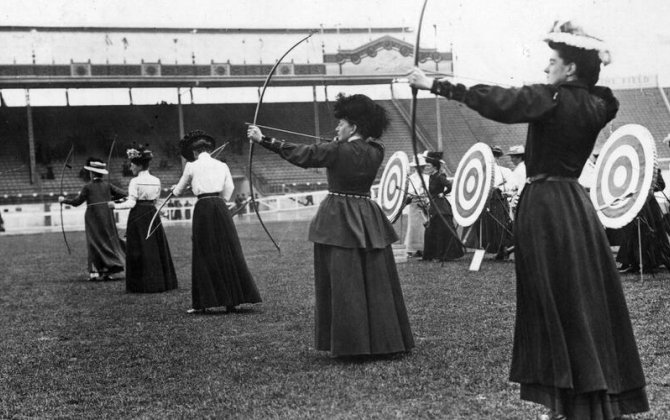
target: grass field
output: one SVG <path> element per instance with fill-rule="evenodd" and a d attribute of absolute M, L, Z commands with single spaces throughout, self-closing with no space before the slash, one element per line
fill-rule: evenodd
<path fill-rule="evenodd" d="M 508 381 L 515 307 L 514 263 L 485 260 L 479 273 L 467 271 L 471 253 L 459 261 L 442 265 L 412 260 L 399 266 L 404 295 L 417 345 L 410 355 L 393 359 L 358 362 L 336 360 L 313 349 L 313 303 L 312 244 L 306 240 L 307 222 L 270 223 L 268 227 L 280 241 L 283 251 L 279 256 L 258 225 L 240 225 L 239 230 L 246 257 L 265 302 L 244 308 L 240 313 L 225 315 L 187 315 L 184 311 L 190 307 L 190 226 L 172 227 L 167 230 L 181 288 L 167 293 L 146 295 L 126 294 L 123 281 L 92 283 L 87 281 L 84 232 L 69 233 L 73 254 L 68 257 L 59 234 L 0 237 L 0 302 L 2 346 L 0 350 L 0 418 L 376 418 L 533 419 L 544 409 L 518 400 L 518 386 Z M 670 275 L 663 272 L 640 283 L 636 275 L 622 278 L 647 380 L 652 411 L 632 419 L 670 419 Z"/>

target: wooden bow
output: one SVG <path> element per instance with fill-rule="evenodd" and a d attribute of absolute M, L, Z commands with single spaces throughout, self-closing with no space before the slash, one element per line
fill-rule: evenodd
<path fill-rule="evenodd" d="M 415 160 L 416 168 L 418 174 L 423 188 L 429 200 L 432 207 L 436 208 L 434 201 L 430 193 L 423 176 L 423 170 L 418 157 L 416 124 L 417 108 L 417 95 L 418 89 L 412 86 L 411 111 L 412 147 Z M 416 27 L 416 39 L 414 47 L 414 67 L 418 68 L 419 63 L 420 39 L 422 23 L 426 6 L 428 0 L 424 0 L 421 10 L 418 23 Z M 465 246 L 451 225 L 441 213 L 442 212 L 436 211 L 437 215 L 441 219 L 445 226 L 454 236 L 463 249 Z"/>
<path fill-rule="evenodd" d="M 295 48 L 303 42 L 310 38 L 315 33 L 313 32 L 301 39 L 289 48 L 276 62 L 267 76 L 261 89 L 254 115 L 253 125 L 256 125 L 258 117 L 263 100 L 264 95 L 270 81 L 279 65 L 286 56 Z M 279 253 L 281 249 L 266 227 L 259 213 L 257 204 L 255 200 L 253 185 L 253 174 L 252 169 L 254 144 L 251 140 L 248 159 L 248 166 L 249 186 L 251 202 L 252 207 L 262 227 L 276 248 Z"/>
<path fill-rule="evenodd" d="M 72 168 L 68 163 L 73 154 L 74 150 L 74 145 L 72 145 L 67 155 L 61 170 L 60 179 L 60 186 L 59 188 L 60 194 L 58 195 L 63 196 L 63 185 L 65 170 L 67 168 Z M 63 215 L 63 204 L 64 203 L 60 202 L 60 214 L 61 230 L 68 254 L 71 254 L 71 250 L 69 244 L 67 240 L 63 220 L 64 222 Z"/>

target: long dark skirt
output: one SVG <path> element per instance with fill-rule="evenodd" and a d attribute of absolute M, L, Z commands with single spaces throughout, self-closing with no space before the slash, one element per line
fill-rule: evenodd
<path fill-rule="evenodd" d="M 127 292 L 144 293 L 164 292 L 179 287 L 167 239 L 159 215 L 153 226 L 154 231 L 147 241 L 146 237 L 150 221 L 157 211 L 152 201 L 138 201 L 136 205 L 129 213 L 126 233 L 127 237 L 126 276 L 126 288 Z"/>
<path fill-rule="evenodd" d="M 445 223 L 437 214 L 430 217 L 428 225 L 425 230 L 424 237 L 424 241 L 423 260 L 431 260 L 450 261 L 464 256 L 464 250 L 456 233 L 456 229 L 452 220 L 451 214 L 444 216 L 448 224 L 448 227 Z"/>
<path fill-rule="evenodd" d="M 637 218 L 620 230 L 621 243 L 616 259 L 624 267 L 640 268 L 639 248 L 641 235 L 642 257 L 643 269 L 653 269 L 663 265 L 670 270 L 670 243 L 668 239 L 668 231 L 660 207 L 653 194 L 650 195 Z M 640 235 L 638 235 L 638 218 L 640 227 Z"/>
<path fill-rule="evenodd" d="M 120 272 L 124 270 L 125 260 L 125 248 L 123 242 L 120 238 L 115 223 L 113 211 L 105 205 L 97 205 L 95 206 L 88 206 L 85 212 L 85 225 L 88 255 L 89 272 L 103 274 L 111 274 Z"/>
<path fill-rule="evenodd" d="M 221 306 L 233 307 L 245 303 L 255 303 L 262 302 L 259 293 L 246 263 L 235 226 L 224 201 L 218 197 L 207 197 L 197 201 L 194 209 L 192 230 L 193 234 L 192 281 L 192 300 L 194 309 L 202 309 Z"/>
<path fill-rule="evenodd" d="M 481 223 L 481 241 L 480 245 L 486 252 L 500 254 L 504 252 L 505 248 L 511 246 L 513 242 L 512 231 L 512 223 L 509 212 L 509 204 L 499 189 L 494 188 L 487 206 L 487 210 L 483 212 L 477 224 Z"/>
<path fill-rule="evenodd" d="M 621 283 L 605 232 L 585 191 L 577 182 L 544 181 L 527 185 L 522 193 L 515 225 L 517 290 L 517 310 L 510 380 L 521 384 L 521 398 L 542 404 L 570 418 L 603 419 L 648 410 L 644 376 Z"/>
<path fill-rule="evenodd" d="M 406 352 L 415 346 L 405 306 L 391 246 L 381 249 L 355 249 L 332 246 L 314 243 L 314 252 L 316 305 L 315 310 L 315 326 L 316 350 L 330 351 L 332 356 L 377 355 Z"/>

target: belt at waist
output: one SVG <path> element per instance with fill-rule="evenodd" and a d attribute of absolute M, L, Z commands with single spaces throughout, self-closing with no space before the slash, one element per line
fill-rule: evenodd
<path fill-rule="evenodd" d="M 197 195 L 197 199 L 210 198 L 222 197 L 220 192 L 216 192 L 214 193 L 205 193 Z"/>
<path fill-rule="evenodd" d="M 564 176 L 557 176 L 545 174 L 539 174 L 527 178 L 526 183 L 529 184 L 536 182 L 552 181 L 553 182 L 577 182 L 577 178 Z"/>
<path fill-rule="evenodd" d="M 329 195 L 345 197 L 352 198 L 357 198 L 370 199 L 370 194 L 361 194 L 343 193 L 339 192 L 329 191 L 328 193 Z"/>
<path fill-rule="evenodd" d="M 136 204 L 141 205 L 154 205 L 155 201 L 156 200 L 138 200 L 137 199 Z"/>

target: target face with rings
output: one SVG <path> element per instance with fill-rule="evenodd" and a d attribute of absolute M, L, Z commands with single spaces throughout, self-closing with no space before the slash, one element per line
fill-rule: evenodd
<path fill-rule="evenodd" d="M 401 214 L 407 194 L 407 189 L 409 170 L 409 161 L 406 153 L 399 151 L 394 153 L 388 161 L 384 169 L 381 179 L 377 198 L 377 202 L 391 223 L 395 222 Z"/>
<path fill-rule="evenodd" d="M 454 207 L 454 220 L 460 225 L 465 227 L 470 226 L 479 218 L 489 199 L 492 191 L 494 172 L 494 157 L 490 148 L 487 144 L 479 142 L 475 144 L 468 150 L 460 161 L 454 179 L 453 197 Z"/>
<path fill-rule="evenodd" d="M 656 172 L 656 149 L 654 140 L 649 130 L 638 124 L 629 124 L 621 127 L 611 134 L 603 146 L 597 161 L 595 169 L 595 184 L 590 191 L 590 197 L 604 226 L 608 228 L 620 228 L 631 222 L 638 214 L 644 205 L 652 188 Z"/>

